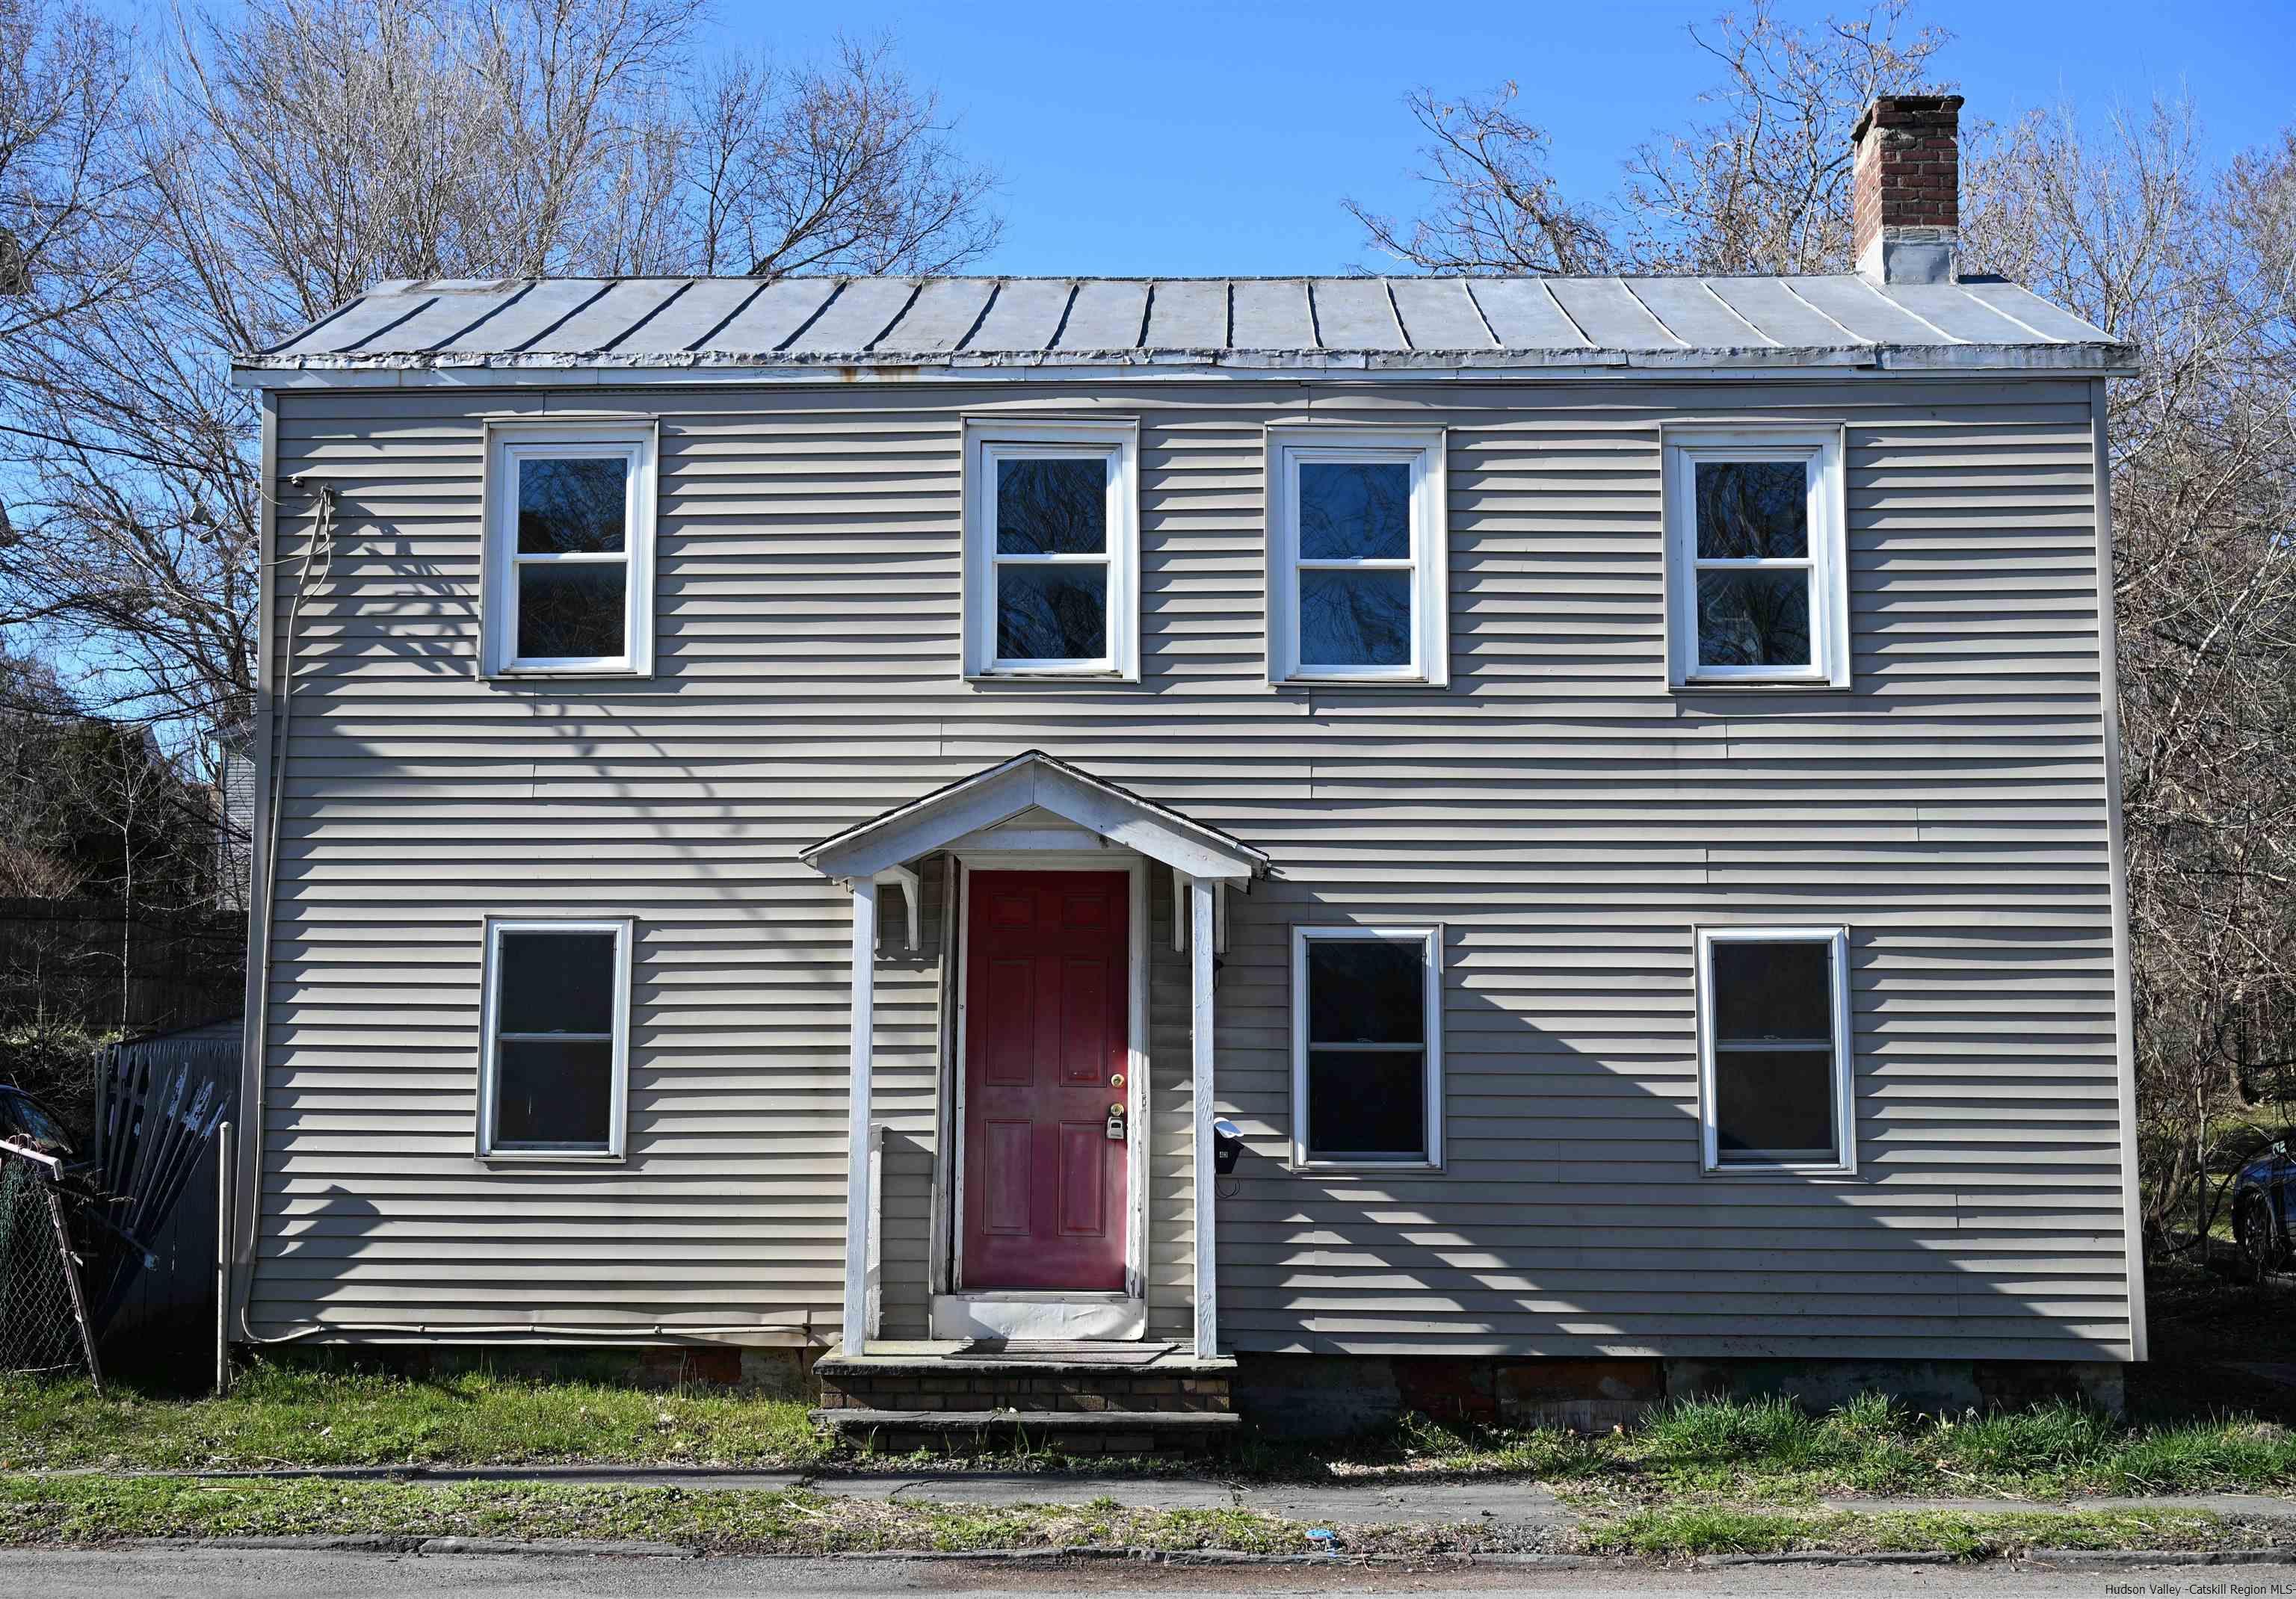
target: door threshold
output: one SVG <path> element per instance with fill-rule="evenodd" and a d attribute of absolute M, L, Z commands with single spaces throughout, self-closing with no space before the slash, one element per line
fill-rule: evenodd
<path fill-rule="evenodd" d="M 1139 1341 L 1146 1336 L 1145 1300 L 1117 1292 L 985 1291 L 932 1296 L 930 1327 L 935 1339 L 1029 1341 Z"/>

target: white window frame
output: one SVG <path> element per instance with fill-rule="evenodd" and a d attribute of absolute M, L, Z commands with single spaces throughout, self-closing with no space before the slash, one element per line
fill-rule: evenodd
<path fill-rule="evenodd" d="M 1671 424 L 1661 429 L 1669 605 L 1669 666 L 1670 685 L 1678 687 L 1799 685 L 1838 689 L 1850 686 L 1842 425 L 1839 424 Z M 1702 665 L 1698 658 L 1697 575 L 1701 570 L 1806 569 L 1809 573 L 1811 661 L 1791 667 Z M 1808 558 L 1701 559 L 1697 555 L 1695 467 L 1700 463 L 1800 462 L 1808 472 Z"/>
<path fill-rule="evenodd" d="M 1138 424 L 1136 420 L 1030 421 L 968 418 L 964 423 L 964 675 L 967 679 L 1055 678 L 1134 681 L 1139 680 L 1139 602 Z M 1106 554 L 1094 554 L 1001 556 L 996 548 L 997 463 L 1004 459 L 1094 458 L 1109 462 Z M 1095 659 L 1004 659 L 996 655 L 997 568 L 1005 564 L 1104 564 L 1107 568 L 1105 654 Z"/>
<path fill-rule="evenodd" d="M 1838 924 L 1700 927 L 1696 938 L 1696 1004 L 1702 1170 L 1708 1175 L 1853 1174 L 1857 1171 L 1855 1081 L 1848 972 L 1848 929 Z M 1713 950 L 1718 945 L 1734 942 L 1820 942 L 1827 947 L 1832 1029 L 1832 1073 L 1837 1159 L 1814 1161 L 1723 1161 L 1718 1152 Z"/>
<path fill-rule="evenodd" d="M 631 918 L 489 917 L 485 920 L 480 1021 L 480 1059 L 476 1136 L 478 1156 L 497 1161 L 621 1160 L 626 1154 L 629 1018 L 635 922 Z M 504 933 L 611 933 L 616 939 L 608 1140 L 603 1148 L 594 1144 L 497 1148 L 498 1037 L 496 1026 L 502 972 L 501 939 Z"/>
<path fill-rule="evenodd" d="M 1444 1158 L 1442 1033 L 1443 928 L 1440 924 L 1292 926 L 1292 1164 L 1295 1168 L 1324 1170 L 1406 1171 L 1441 1168 Z M 1422 1153 L 1399 1152 L 1390 1159 L 1356 1154 L 1325 1158 L 1310 1152 L 1309 995 L 1308 951 L 1316 942 L 1346 941 L 1419 942 L 1423 947 L 1426 1150 Z"/>
<path fill-rule="evenodd" d="M 494 422 L 487 429 L 482 626 L 483 668 L 488 677 L 650 676 L 653 669 L 655 541 L 658 441 L 657 423 L 521 422 Z M 526 555 L 517 554 L 518 470 L 526 459 L 619 457 L 627 463 L 624 550 L 619 557 L 599 555 Z M 518 566 L 542 562 L 626 564 L 624 652 L 615 657 L 521 658 L 517 655 Z"/>
<path fill-rule="evenodd" d="M 1442 687 L 1448 685 L 1448 630 L 1447 436 L 1444 430 L 1322 425 L 1268 428 L 1266 437 L 1265 487 L 1267 521 L 1267 672 L 1271 685 L 1327 684 Z M 1405 462 L 1411 467 L 1410 558 L 1403 561 L 1366 559 L 1302 561 L 1297 512 L 1299 468 L 1305 463 Z M 1412 658 L 1399 666 L 1303 665 L 1300 660 L 1300 573 L 1303 569 L 1409 570 L 1414 581 Z"/>

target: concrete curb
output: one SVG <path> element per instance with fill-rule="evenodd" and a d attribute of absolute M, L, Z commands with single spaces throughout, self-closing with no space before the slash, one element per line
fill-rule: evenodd
<path fill-rule="evenodd" d="M 497 1554 L 699 1558 L 704 1552 L 700 1547 L 653 1541 L 561 1538 L 525 1540 L 414 1535 L 348 1534 L 345 1535 L 292 1535 L 199 1538 L 141 1538 L 120 1541 L 123 1547 L 167 1550 L 226 1549 L 309 1552 L 359 1551 L 398 1554 Z"/>
<path fill-rule="evenodd" d="M 1764 1554 L 1734 1554 L 1697 1556 L 1693 1562 L 1697 1567 L 1709 1569 L 1743 1566 L 1808 1565 L 1922 1565 L 1960 1562 L 1960 1558 L 1947 1550 L 1855 1553 L 1831 1551 L 1808 1551 Z"/>
<path fill-rule="evenodd" d="M 1565 1570 L 1641 1569 L 1648 1563 L 1629 1557 L 1541 1553 L 1320 1554 L 1082 1546 L 972 1551 L 885 1550 L 721 1556 L 754 1560 L 1022 1565 L 1124 1562 L 1167 1566 L 1273 1567 L 1454 1566 Z M 711 1554 L 701 1547 L 643 1540 L 512 1539 L 371 1534 L 122 1540 L 122 1547 L 167 1550 L 262 1550 L 435 1555 L 455 1554 L 699 1559 Z M 2296 1565 L 2296 1546 L 2243 1550 L 2030 1550 L 2000 1562 L 2079 1570 L 2176 1566 Z M 1897 1566 L 1993 1563 L 1968 1561 L 1946 1550 L 1866 1553 L 1822 1551 L 1701 1555 L 1691 1563 L 1698 1569 L 1802 1565 Z"/>
<path fill-rule="evenodd" d="M 2209 1551 L 2103 1551 L 2031 1549 L 2022 1558 L 2030 1564 L 2045 1564 L 2068 1570 L 2104 1570 L 2148 1564 L 2218 1565 L 2296 1564 L 2296 1547 L 2280 1546 L 2259 1549 Z"/>

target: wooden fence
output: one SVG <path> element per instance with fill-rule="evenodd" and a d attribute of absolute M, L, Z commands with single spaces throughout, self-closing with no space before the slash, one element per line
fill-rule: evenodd
<path fill-rule="evenodd" d="M 237 914 L 126 917 L 116 902 L 96 899 L 0 898 L 0 1020 L 37 1014 L 75 1021 L 93 1032 L 121 1029 L 124 986 L 125 1030 L 131 1034 L 201 1024 L 241 1009 L 246 927 Z"/>

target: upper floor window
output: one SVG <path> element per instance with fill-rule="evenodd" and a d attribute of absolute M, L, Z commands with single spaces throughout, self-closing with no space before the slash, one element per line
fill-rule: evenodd
<path fill-rule="evenodd" d="M 1393 683 L 1439 686 L 1448 680 L 1445 439 L 1441 430 L 1305 426 L 1269 430 L 1267 438 L 1268 669 L 1271 682 Z"/>
<path fill-rule="evenodd" d="M 1673 684 L 1798 684 L 1845 687 L 1849 680 L 1840 429 L 1832 427 L 1692 427 L 1665 430 L 1665 510 L 1668 537 L 1670 674 Z"/>
<path fill-rule="evenodd" d="M 652 670 L 655 438 L 653 426 L 504 423 L 489 430 L 484 617 L 486 669 L 494 675 L 646 675 Z"/>
<path fill-rule="evenodd" d="M 619 1156 L 624 1148 L 632 923 L 625 920 L 488 920 L 486 930 L 479 1153 L 488 1156 Z"/>
<path fill-rule="evenodd" d="M 1440 928 L 1300 926 L 1292 929 L 1293 1160 L 1299 1165 L 1440 1166 L 1442 1136 Z"/>
<path fill-rule="evenodd" d="M 1698 933 L 1698 1007 L 1704 1167 L 1710 1170 L 1759 1168 L 1847 1172 L 1855 1167 L 1845 929 L 1823 928 L 1709 928 Z"/>
<path fill-rule="evenodd" d="M 1139 676 L 1137 627 L 1136 426 L 1129 422 L 975 422 L 967 427 L 964 670 L 966 676 L 1070 676 L 1136 679 Z"/>

